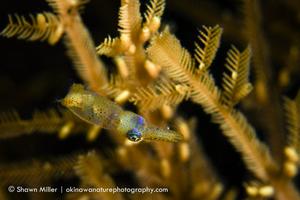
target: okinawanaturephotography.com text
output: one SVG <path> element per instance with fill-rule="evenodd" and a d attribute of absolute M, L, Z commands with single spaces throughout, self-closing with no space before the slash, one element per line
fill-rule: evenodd
<path fill-rule="evenodd" d="M 71 186 L 67 187 L 63 186 L 57 187 L 44 186 L 36 187 L 14 186 L 13 186 L 12 185 L 7 188 L 9 192 L 25 193 L 29 193 L 33 192 L 35 193 L 39 192 L 54 193 L 76 193 L 93 193 L 97 192 L 102 193 L 132 193 L 130 194 L 139 193 L 166 193 L 169 191 L 168 188 L 160 188 L 140 187 L 135 188 L 125 187 L 90 187 L 86 188 L 82 187 L 75 187 Z"/>

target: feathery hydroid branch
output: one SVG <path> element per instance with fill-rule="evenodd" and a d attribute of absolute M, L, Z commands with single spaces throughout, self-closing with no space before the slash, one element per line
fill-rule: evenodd
<path fill-rule="evenodd" d="M 113 179 L 109 176 L 109 174 L 105 172 L 103 165 L 104 158 L 103 160 L 100 156 L 101 155 L 97 155 L 96 152 L 92 151 L 93 152 L 90 152 L 86 155 L 80 155 L 74 169 L 77 175 L 81 178 L 83 185 L 88 187 L 103 188 L 115 188 L 116 186 Z M 123 198 L 121 194 L 121 193 L 102 192 L 98 192 L 92 195 L 96 196 L 95 197 L 95 199 L 113 199 L 122 200 Z"/>
<path fill-rule="evenodd" d="M 96 53 L 95 46 L 92 40 L 88 31 L 83 24 L 79 14 L 78 9 L 82 2 L 78 1 L 65 0 L 63 1 L 53 1 L 51 5 L 57 10 L 64 25 L 67 40 L 66 45 L 68 48 L 69 54 L 76 67 L 77 71 L 81 77 L 91 88 L 91 89 L 100 93 L 104 93 L 101 89 L 107 82 L 107 77 L 105 68 L 102 62 L 98 58 Z"/>
<path fill-rule="evenodd" d="M 294 100 L 292 100 L 286 97 L 284 99 L 284 107 L 287 125 L 288 135 L 288 145 L 294 148 L 299 152 L 300 148 L 300 141 L 299 143 L 300 135 L 300 90 Z"/>
<path fill-rule="evenodd" d="M 151 45 L 148 49 L 148 53 L 151 59 L 156 63 L 162 66 L 164 71 L 173 79 L 190 85 L 191 89 L 191 99 L 195 102 L 203 106 L 204 110 L 208 113 L 212 114 L 214 121 L 220 124 L 223 131 L 226 136 L 229 137 L 234 146 L 243 154 L 245 162 L 247 163 L 249 168 L 259 177 L 264 180 L 269 180 L 269 170 L 275 168 L 275 165 L 267 149 L 255 136 L 255 132 L 241 113 L 235 110 L 231 110 L 222 105 L 220 99 L 220 92 L 216 87 L 212 78 L 209 74 L 205 73 L 199 77 L 195 75 L 194 71 L 196 70 L 193 64 L 193 61 L 188 52 L 180 46 L 180 44 L 178 40 L 166 30 L 151 41 Z"/>
<path fill-rule="evenodd" d="M 64 32 L 62 23 L 58 17 L 52 13 L 48 12 L 39 13 L 35 16 L 31 14 L 29 15 L 30 21 L 23 16 L 17 14 L 9 15 L 9 24 L 5 28 L 0 34 L 2 36 L 10 38 L 11 37 L 17 37 L 18 39 L 22 39 L 32 41 L 40 40 L 41 41 L 48 40 L 48 43 L 52 45 L 56 44 L 59 40 Z"/>
<path fill-rule="evenodd" d="M 73 168 L 76 163 L 78 152 L 73 154 L 56 157 L 55 160 L 49 159 L 51 160 L 46 162 L 36 161 L 30 161 L 18 162 L 18 164 L 14 163 L 5 165 L 0 165 L 0 179 L 1 177 L 0 187 L 5 186 L 8 184 L 13 184 L 17 185 L 21 184 L 26 185 L 30 185 L 30 182 L 34 184 L 55 178 L 60 179 L 58 178 L 66 177 L 70 178 L 75 176 Z"/>
<path fill-rule="evenodd" d="M 52 109 L 45 112 L 37 111 L 33 113 L 32 119 L 22 119 L 16 111 L 4 112 L 0 114 L 0 127 L 1 131 L 0 135 L 0 139 L 14 138 L 22 135 L 35 133 L 37 132 L 46 133 L 65 132 L 66 135 L 66 130 L 63 130 L 66 124 L 70 122 L 76 122 L 77 126 L 68 130 L 68 132 L 76 133 L 86 129 L 87 125 L 86 123 L 83 123 L 75 118 L 69 111 L 63 110 L 59 111 Z"/>
<path fill-rule="evenodd" d="M 256 93 L 257 99 L 262 104 L 266 105 L 270 100 L 268 96 L 269 84 L 271 80 L 272 76 L 270 68 L 270 64 L 268 60 L 268 51 L 265 39 L 263 36 L 261 14 L 259 5 L 261 1 L 253 0 L 244 0 L 243 3 L 244 3 L 245 25 L 245 34 L 251 44 L 253 51 L 253 64 L 255 75 L 255 84 L 254 88 Z"/>
<path fill-rule="evenodd" d="M 217 25 L 213 27 L 209 27 L 203 26 L 204 31 L 200 31 L 199 29 L 199 34 L 198 39 L 202 44 L 195 43 L 196 48 L 195 51 L 195 59 L 198 61 L 199 65 L 199 69 L 204 72 L 209 68 L 216 54 L 219 47 L 222 33 L 223 29 L 218 25 Z M 204 45 L 203 46 L 203 47 L 200 46 Z"/>

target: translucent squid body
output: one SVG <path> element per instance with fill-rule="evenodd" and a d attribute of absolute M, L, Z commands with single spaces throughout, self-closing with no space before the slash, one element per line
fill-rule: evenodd
<path fill-rule="evenodd" d="M 100 96 L 93 92 L 84 89 L 83 85 L 78 84 L 74 84 L 67 95 L 62 101 L 62 104 L 65 106 L 80 118 L 89 123 L 101 126 L 103 128 L 111 130 L 116 131 L 122 134 L 132 141 L 137 142 L 143 139 L 146 140 L 162 140 L 167 141 L 174 142 L 178 141 L 182 139 L 182 135 L 174 131 L 167 129 L 163 129 L 148 125 L 143 117 L 139 115 L 129 111 L 125 111 L 118 105 L 104 97 Z"/>

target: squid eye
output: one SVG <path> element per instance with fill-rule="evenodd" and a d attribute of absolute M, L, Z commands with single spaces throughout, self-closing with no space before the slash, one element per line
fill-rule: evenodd
<path fill-rule="evenodd" d="M 127 138 L 132 141 L 135 142 L 136 142 L 140 141 L 142 136 L 141 132 L 138 131 L 138 129 L 134 128 L 133 129 L 127 132 Z"/>

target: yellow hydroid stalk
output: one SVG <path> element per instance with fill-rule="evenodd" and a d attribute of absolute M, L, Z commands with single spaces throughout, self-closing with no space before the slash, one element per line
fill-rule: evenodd
<path fill-rule="evenodd" d="M 91 89 L 100 93 L 104 93 L 101 89 L 107 82 L 107 77 L 105 68 L 102 62 L 98 58 L 96 53 L 95 46 L 90 35 L 88 31 L 83 24 L 79 14 L 78 9 L 87 1 L 79 0 L 48 0 L 49 3 L 54 9 L 58 14 L 64 26 L 65 31 L 66 35 L 66 45 L 68 48 L 68 52 L 72 60 L 75 65 L 77 71 L 83 80 L 89 85 Z"/>

